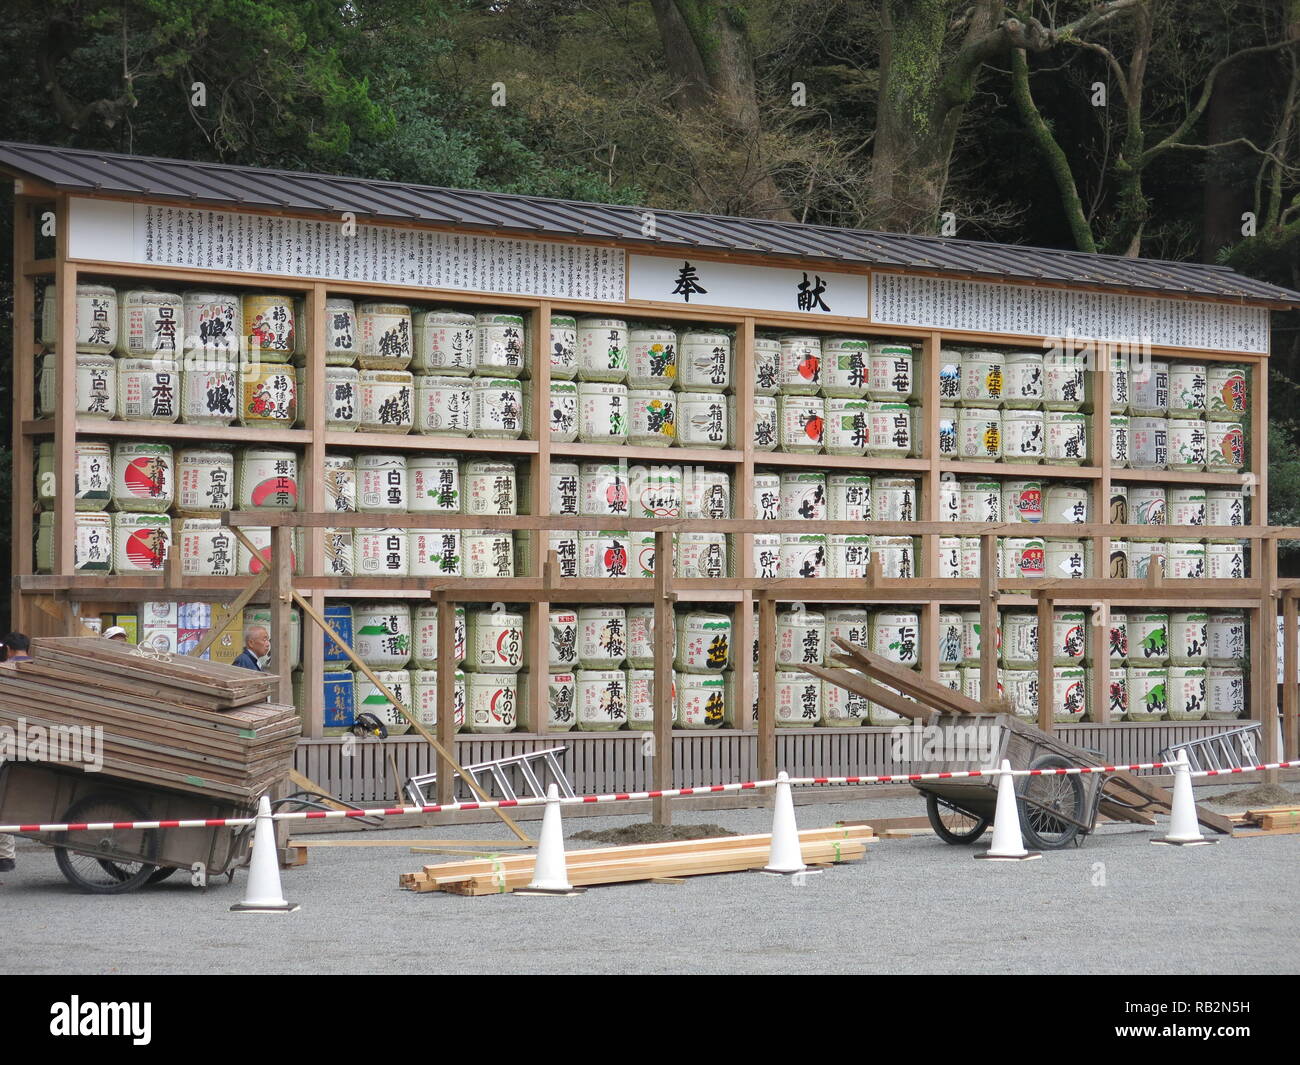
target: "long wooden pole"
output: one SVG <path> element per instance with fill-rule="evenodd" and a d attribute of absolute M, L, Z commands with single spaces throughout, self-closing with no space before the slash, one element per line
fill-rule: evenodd
<path fill-rule="evenodd" d="M 270 567 L 263 566 L 261 574 L 252 578 L 244 589 L 218 617 L 214 617 L 208 631 L 195 647 L 186 653 L 190 656 L 200 657 L 219 637 L 234 617 L 240 613 L 247 604 L 266 584 L 270 576 Z"/>
<path fill-rule="evenodd" d="M 655 571 L 654 627 L 653 640 L 655 677 L 654 696 L 654 742 L 650 752 L 652 756 L 651 772 L 652 790 L 665 790 L 672 787 L 672 729 L 675 709 L 673 695 L 674 683 L 673 662 L 675 655 L 675 624 L 671 586 L 674 561 L 673 533 L 660 530 L 655 537 Z M 671 801 L 661 798 L 652 800 L 652 823 L 668 825 L 672 822 Z"/>

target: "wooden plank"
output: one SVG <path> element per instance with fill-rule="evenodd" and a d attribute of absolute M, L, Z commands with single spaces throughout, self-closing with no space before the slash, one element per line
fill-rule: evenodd
<path fill-rule="evenodd" d="M 268 568 L 271 572 L 270 584 L 271 598 L 271 647 L 270 654 L 276 670 L 273 687 L 274 697 L 278 702 L 293 703 L 292 678 L 292 634 L 291 614 L 293 590 L 292 566 L 293 550 L 293 529 L 278 527 L 272 530 L 272 550 Z"/>
<path fill-rule="evenodd" d="M 55 355 L 59 386 L 57 390 L 54 432 L 54 465 L 55 481 L 54 522 L 52 552 L 54 574 L 70 574 L 74 572 L 75 514 L 75 485 L 76 389 L 76 290 L 78 278 L 77 267 L 68 261 L 69 223 L 69 197 L 59 195 L 56 225 L 56 328 L 58 343 Z M 19 358 L 19 351 L 15 348 L 14 357 Z"/>
<path fill-rule="evenodd" d="M 776 605 L 774 600 L 764 594 L 759 600 L 759 621 L 758 628 L 759 650 L 759 690 L 757 751 L 759 779 L 773 779 L 777 773 L 776 729 L 775 725 L 776 639 Z"/>
<path fill-rule="evenodd" d="M 905 717 L 925 724 L 929 723 L 935 712 L 933 708 L 909 699 L 875 683 L 865 677 L 847 670 L 809 665 L 799 665 L 798 669 L 868 698 Z"/>
<path fill-rule="evenodd" d="M 661 530 L 655 534 L 654 605 L 655 612 L 653 637 L 655 678 L 654 689 L 654 742 L 651 774 L 652 790 L 669 790 L 672 786 L 673 762 L 672 726 L 674 713 L 673 698 L 673 664 L 676 640 L 672 594 L 673 572 L 673 538 L 670 532 Z M 653 799 L 651 822 L 668 826 L 672 821 L 671 799 Z"/>
<path fill-rule="evenodd" d="M 1144 778 L 1125 771 L 1121 771 L 1106 776 L 1103 786 L 1103 794 L 1114 796 L 1127 805 L 1137 805 L 1144 812 L 1168 811 L 1172 809 L 1172 793 Z M 1199 823 L 1219 833 L 1230 834 L 1232 830 L 1231 822 L 1227 817 L 1197 805 L 1196 810 Z M 1145 801 L 1146 807 L 1138 805 Z"/>
<path fill-rule="evenodd" d="M 921 703 L 946 713 L 961 714 L 982 714 L 988 712 L 982 703 L 968 698 L 940 684 L 860 647 L 837 638 L 834 642 L 850 665 L 871 677 L 892 686 Z"/>
<path fill-rule="evenodd" d="M 1038 644 L 1039 649 L 1038 668 L 1038 707 L 1037 726 L 1042 731 L 1051 735 L 1053 728 L 1054 690 L 1054 663 L 1055 647 L 1053 629 L 1053 600 L 1046 594 L 1040 594 L 1037 599 Z M 1104 673 L 1094 672 L 1094 677 L 1105 677 Z"/>
<path fill-rule="evenodd" d="M 437 716 L 436 727 L 439 743 L 448 751 L 454 750 L 456 730 L 454 718 L 454 673 L 457 665 L 455 650 L 455 610 L 456 604 L 446 599 L 440 598 L 437 605 L 438 617 L 438 641 L 437 645 L 438 663 Z M 455 777 L 445 762 L 440 765 L 435 783 L 435 796 L 438 804 L 448 804 L 454 801 Z M 444 682 L 447 677 L 453 677 L 453 684 Z"/>
<path fill-rule="evenodd" d="M 981 536 L 980 567 L 980 653 L 981 701 L 987 704 L 997 699 L 997 669 L 999 616 L 997 599 L 998 589 L 998 545 L 996 536 L 985 533 Z"/>
<path fill-rule="evenodd" d="M 22 432 L 22 420 L 35 414 L 35 359 L 26 356 L 35 342 L 35 281 L 27 272 L 35 252 L 33 214 L 36 209 L 35 200 L 14 196 L 13 260 L 14 264 L 11 362 L 12 370 L 11 495 L 11 557 L 13 574 L 24 574 L 34 571 L 33 544 L 34 481 L 36 441 L 27 439 Z M 20 631 L 29 631 L 22 614 L 21 596 L 15 590 L 11 597 L 11 623 Z"/>

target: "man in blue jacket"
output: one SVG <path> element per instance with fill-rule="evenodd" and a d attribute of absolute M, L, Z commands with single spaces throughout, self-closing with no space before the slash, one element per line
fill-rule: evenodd
<path fill-rule="evenodd" d="M 233 665 L 257 671 L 262 671 L 262 663 L 266 661 L 270 648 L 270 639 L 268 630 L 262 625 L 248 625 L 244 631 L 244 649 L 238 657 L 234 660 Z"/>

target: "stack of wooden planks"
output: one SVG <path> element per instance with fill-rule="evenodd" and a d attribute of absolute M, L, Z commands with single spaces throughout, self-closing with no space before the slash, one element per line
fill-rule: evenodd
<path fill-rule="evenodd" d="M 1300 806 L 1281 806 L 1256 810 L 1248 810 L 1242 815 L 1233 816 L 1231 820 L 1236 826 L 1233 835 L 1237 837 L 1265 835 L 1295 834 L 1300 833 Z"/>
<path fill-rule="evenodd" d="M 43 638 L 33 641 L 32 660 L 0 670 L 0 725 L 23 728 L 43 727 L 51 737 L 70 727 L 102 728 L 102 771 L 106 776 L 250 804 L 288 774 L 301 723 L 294 707 L 268 703 L 273 676 L 182 656 L 161 655 L 98 638 Z M 88 760 L 84 749 L 68 761 L 83 768 Z"/>
<path fill-rule="evenodd" d="M 578 886 L 667 879 L 757 869 L 767 866 L 772 836 L 763 834 L 574 851 L 565 854 L 569 882 Z M 506 893 L 526 886 L 533 880 L 535 854 L 505 855 L 425 866 L 422 871 L 399 876 L 400 887 L 420 893 L 436 891 L 472 896 Z M 873 838 L 870 828 L 840 826 L 799 832 L 803 861 L 811 866 L 858 860 L 866 854 L 866 842 Z"/>

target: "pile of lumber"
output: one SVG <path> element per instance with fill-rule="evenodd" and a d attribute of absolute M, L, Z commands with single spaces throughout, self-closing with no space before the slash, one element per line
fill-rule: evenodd
<path fill-rule="evenodd" d="M 1300 833 L 1300 806 L 1290 805 L 1254 810 L 1247 810 L 1244 814 L 1234 816 L 1230 819 L 1237 826 L 1233 836 L 1246 836 L 1292 834 Z"/>
<path fill-rule="evenodd" d="M 663 879 L 760 869 L 767 865 L 772 836 L 763 834 L 573 851 L 566 854 L 568 879 L 575 887 Z M 420 893 L 438 891 L 473 896 L 505 893 L 525 887 L 533 880 L 535 854 L 499 856 L 425 866 L 421 872 L 399 875 L 400 887 Z M 809 865 L 825 865 L 861 859 L 866 853 L 866 842 L 873 838 L 870 828 L 841 826 L 799 832 L 802 860 Z"/>
<path fill-rule="evenodd" d="M 54 729 L 64 726 L 102 728 L 102 772 L 109 777 L 208 796 L 247 805 L 287 776 L 301 725 L 295 707 L 268 703 L 274 676 L 182 656 L 161 655 L 99 638 L 43 638 L 33 641 L 31 660 L 0 670 L 0 726 Z M 84 768 L 86 758 L 68 764 Z"/>

